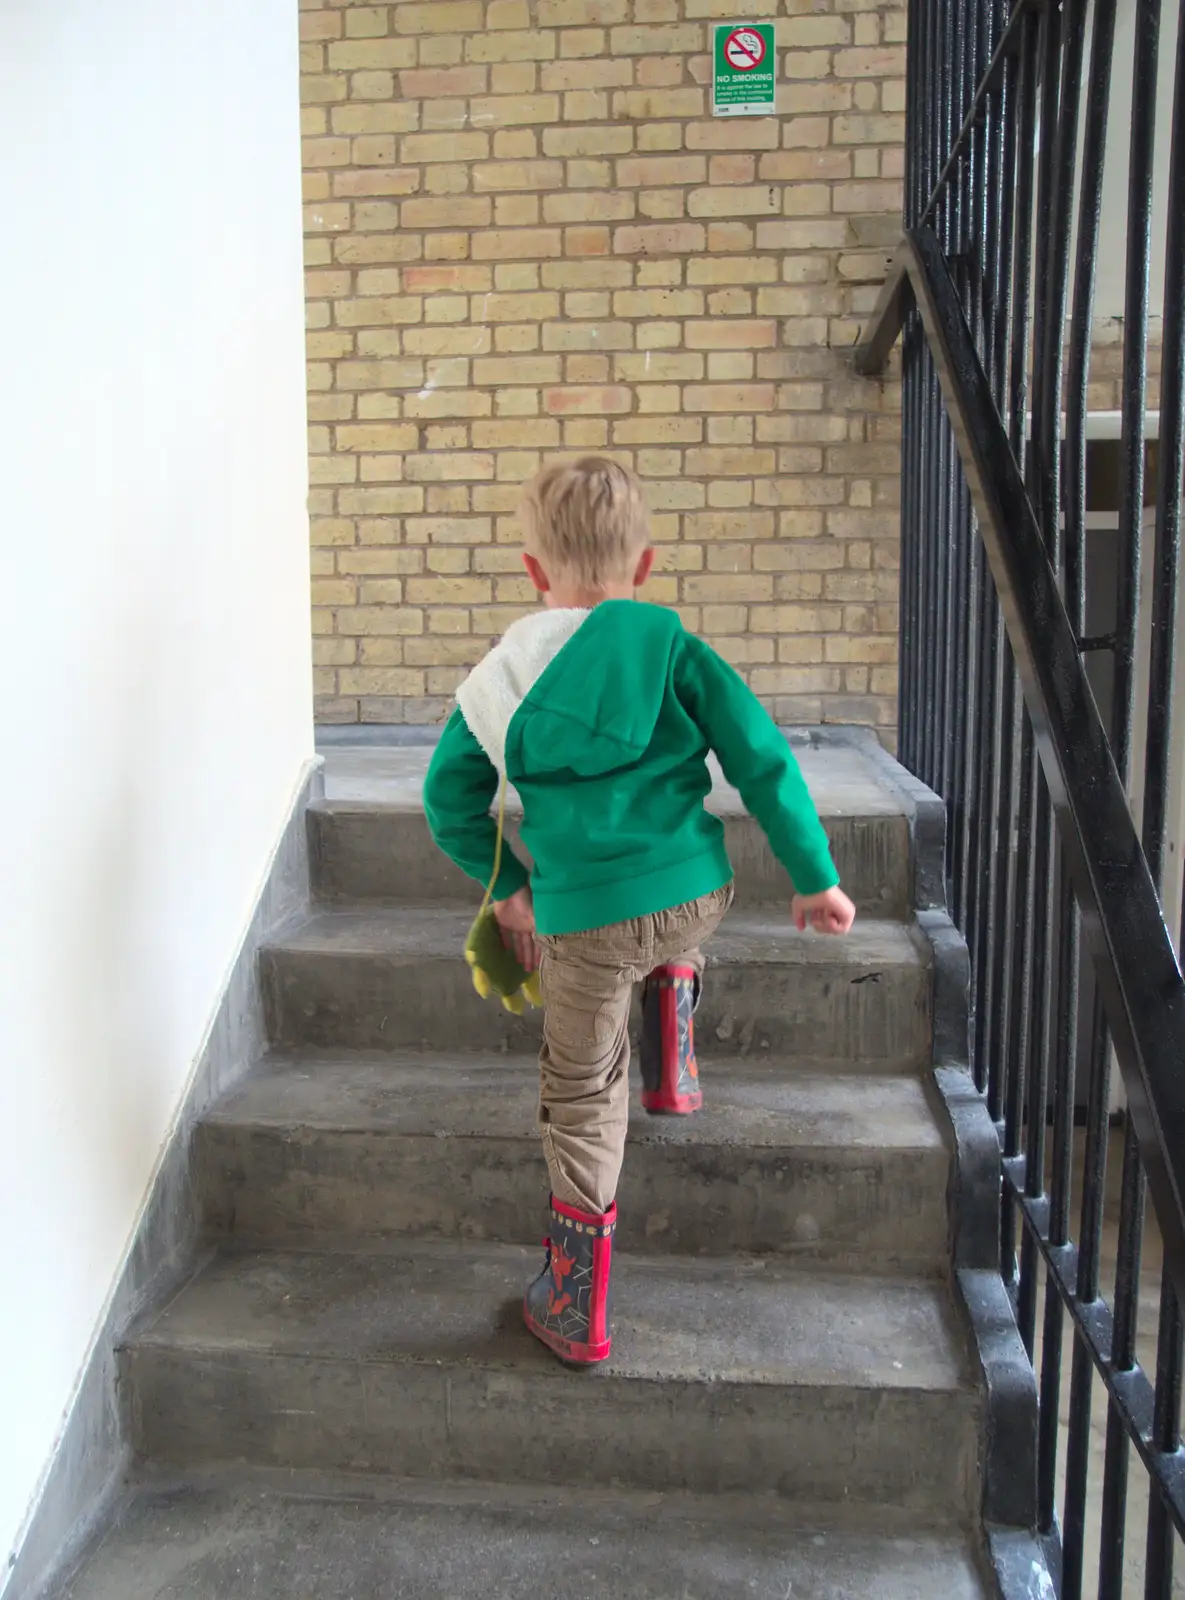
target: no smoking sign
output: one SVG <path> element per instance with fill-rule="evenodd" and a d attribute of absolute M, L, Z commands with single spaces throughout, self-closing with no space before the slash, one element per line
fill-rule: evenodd
<path fill-rule="evenodd" d="M 776 108 L 776 80 L 773 24 L 721 23 L 714 27 L 712 115 L 721 116 L 772 115 Z"/>

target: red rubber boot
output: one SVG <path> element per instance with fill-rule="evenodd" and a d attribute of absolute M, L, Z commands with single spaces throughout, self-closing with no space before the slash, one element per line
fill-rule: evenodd
<path fill-rule="evenodd" d="M 610 1313 L 610 1286 L 613 1239 L 618 1218 L 615 1203 L 604 1215 L 589 1214 L 552 1199 L 549 1237 L 544 1242 L 548 1254 L 542 1273 L 528 1288 L 524 1301 L 524 1319 L 530 1332 L 569 1365 L 588 1366 L 607 1360 L 611 1352 Z"/>
<path fill-rule="evenodd" d="M 654 969 L 643 985 L 640 1061 L 643 1084 L 642 1105 L 649 1114 L 688 1115 L 701 1108 L 702 1098 L 694 1046 L 693 1014 L 699 999 L 700 981 L 696 970 L 689 965 L 671 964 Z"/>

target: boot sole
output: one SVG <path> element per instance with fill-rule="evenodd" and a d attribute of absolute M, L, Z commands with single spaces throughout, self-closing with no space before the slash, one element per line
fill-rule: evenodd
<path fill-rule="evenodd" d="M 643 1109 L 650 1115 L 690 1115 L 701 1109 L 703 1101 L 702 1092 L 693 1095 L 681 1097 L 673 1101 L 652 1100 L 644 1094 L 642 1098 Z"/>
<path fill-rule="evenodd" d="M 523 1314 L 524 1322 L 529 1332 L 572 1370 L 583 1370 L 601 1363 L 609 1358 L 611 1351 L 611 1341 L 606 1341 L 601 1345 L 581 1345 L 575 1344 L 546 1329 L 534 1320 L 524 1299 Z"/>

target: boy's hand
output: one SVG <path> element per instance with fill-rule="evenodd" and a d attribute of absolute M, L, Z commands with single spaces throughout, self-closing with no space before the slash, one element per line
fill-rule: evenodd
<path fill-rule="evenodd" d="M 520 964 L 528 973 L 536 971 L 539 964 L 538 952 L 534 937 L 535 925 L 532 896 L 529 886 L 525 886 L 508 898 L 493 905 L 494 914 L 500 928 L 504 945 L 513 953 Z"/>
<path fill-rule="evenodd" d="M 806 896 L 795 894 L 792 904 L 792 915 L 799 931 L 805 931 L 808 925 L 820 934 L 839 935 L 846 934 L 854 922 L 856 911 L 854 904 L 840 888 L 837 886 L 818 894 Z"/>

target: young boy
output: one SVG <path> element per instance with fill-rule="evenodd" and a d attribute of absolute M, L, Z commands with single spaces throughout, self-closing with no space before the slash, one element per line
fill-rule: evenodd
<path fill-rule="evenodd" d="M 609 1282 L 618 1183 L 628 1120 L 629 1012 L 632 984 L 643 983 L 642 1101 L 648 1113 L 690 1114 L 702 1104 L 691 1027 L 704 965 L 700 949 L 732 903 L 732 874 L 720 820 L 703 808 L 711 784 L 705 757 L 713 751 L 795 883 L 794 921 L 824 933 L 845 934 L 854 918 L 801 773 L 784 737 L 738 676 L 670 610 L 635 601 L 653 563 L 640 484 L 608 458 L 589 457 L 543 471 L 525 493 L 525 567 L 547 608 L 518 621 L 463 683 L 428 772 L 423 799 L 436 843 L 471 877 L 485 885 L 494 869 L 496 831 L 489 808 L 504 773 L 523 803 L 522 838 L 534 861 L 532 874 L 512 852 L 505 852 L 492 896 L 504 940 L 529 971 L 539 965 L 545 1007 L 539 1121 L 551 1182 L 550 1242 L 543 1272 L 527 1290 L 523 1314 L 532 1333 L 569 1363 L 591 1364 L 610 1355 Z"/>

